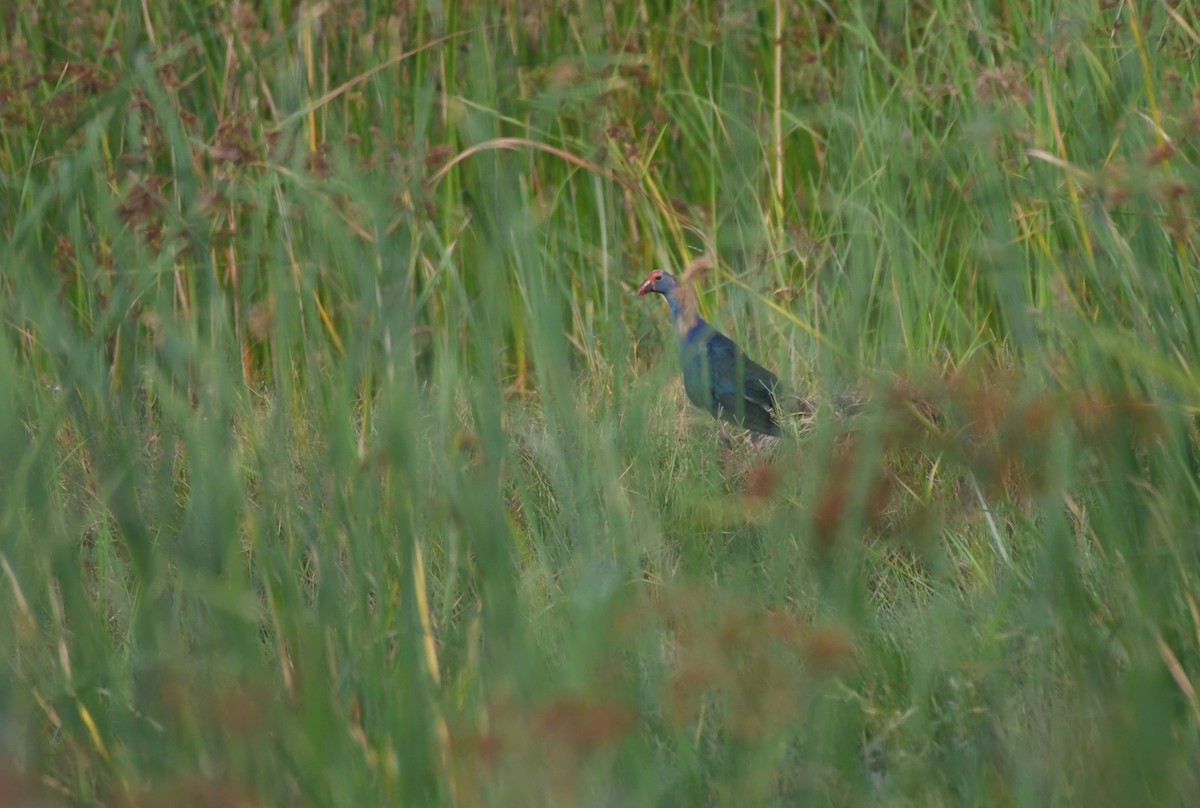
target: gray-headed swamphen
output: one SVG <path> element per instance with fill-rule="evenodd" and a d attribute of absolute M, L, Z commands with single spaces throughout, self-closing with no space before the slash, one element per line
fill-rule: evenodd
<path fill-rule="evenodd" d="M 690 289 L 685 289 L 675 277 L 663 270 L 654 270 L 637 291 L 638 296 L 653 292 L 663 295 L 669 304 L 678 340 L 685 391 L 691 403 L 724 421 L 752 431 L 751 441 L 757 451 L 758 435 L 780 436 L 780 428 L 774 416 L 779 410 L 778 392 L 781 384 L 775 374 L 748 358 L 734 342 L 699 316 Z"/>

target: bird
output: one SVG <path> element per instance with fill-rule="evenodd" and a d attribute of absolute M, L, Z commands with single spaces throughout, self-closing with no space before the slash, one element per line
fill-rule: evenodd
<path fill-rule="evenodd" d="M 691 403 L 722 421 L 722 436 L 727 439 L 725 422 L 751 431 L 751 443 L 757 453 L 761 436 L 780 437 L 781 431 L 778 421 L 780 380 L 773 372 L 750 359 L 734 341 L 699 316 L 691 290 L 664 269 L 654 269 L 638 289 L 637 296 L 655 293 L 662 295 L 669 305 L 679 346 L 684 387 Z"/>

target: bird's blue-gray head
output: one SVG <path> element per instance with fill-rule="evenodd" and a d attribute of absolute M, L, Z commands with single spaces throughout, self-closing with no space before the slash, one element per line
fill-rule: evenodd
<path fill-rule="evenodd" d="M 670 298 L 671 293 L 679 287 L 679 282 L 669 273 L 659 268 L 651 272 L 636 293 L 640 296 L 652 292 L 656 292 Z"/>
<path fill-rule="evenodd" d="M 662 269 L 653 270 L 636 292 L 639 296 L 654 292 L 664 296 L 670 307 L 677 331 L 681 338 L 690 333 L 695 326 L 704 322 L 697 315 L 695 302 L 690 285 L 681 284 L 673 275 Z"/>

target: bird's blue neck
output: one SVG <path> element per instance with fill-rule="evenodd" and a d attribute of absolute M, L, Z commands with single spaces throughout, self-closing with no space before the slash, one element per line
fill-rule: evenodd
<path fill-rule="evenodd" d="M 678 338 L 681 344 L 688 344 L 707 329 L 707 323 L 695 311 L 694 304 L 690 306 L 686 305 L 674 294 L 666 294 L 665 296 L 669 305 Z"/>
<path fill-rule="evenodd" d="M 673 320 L 677 322 L 682 312 L 682 306 L 676 295 L 672 293 L 669 293 L 664 296 L 668 302 Z"/>

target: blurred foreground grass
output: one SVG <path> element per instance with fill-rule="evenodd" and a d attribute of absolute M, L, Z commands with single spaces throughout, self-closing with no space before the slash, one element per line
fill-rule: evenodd
<path fill-rule="evenodd" d="M 1196 421 L 1200 39 L 1195 3 L 549 3 L 111 3 L 15 3 L 0 12 L 0 389 L 0 638 L 8 663 L 0 680 L 0 803 L 129 805 L 588 804 L 1173 804 L 1200 790 L 1200 543 Z M 725 480 L 713 423 L 685 406 L 664 307 L 630 294 L 651 266 L 679 267 L 698 253 L 716 257 L 701 303 L 712 319 L 823 408 L 814 428 L 778 444 L 763 465 L 743 446 Z M 828 402 L 851 387 L 874 402 L 854 425 L 830 416 Z"/>

